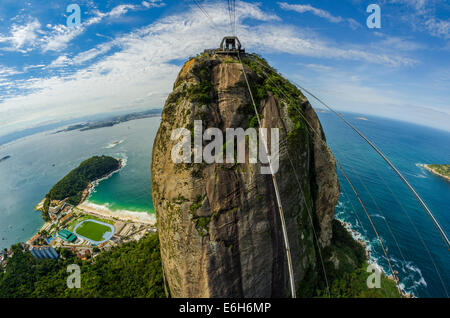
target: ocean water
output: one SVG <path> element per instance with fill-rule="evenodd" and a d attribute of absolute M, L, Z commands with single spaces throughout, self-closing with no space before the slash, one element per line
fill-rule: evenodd
<path fill-rule="evenodd" d="M 403 183 L 379 156 L 354 132 L 343 124 L 339 118 L 329 112 L 317 113 L 323 125 L 330 147 L 359 193 L 385 245 L 394 270 L 398 272 L 402 287 L 407 291 L 421 297 L 447 297 L 450 292 L 450 254 L 430 219 Z M 432 174 L 420 165 L 428 163 L 450 164 L 450 133 L 403 122 L 356 114 L 344 113 L 345 118 L 361 130 L 375 145 L 381 149 L 412 185 L 422 197 L 448 235 L 450 231 L 450 182 Z M 389 273 L 389 268 L 380 245 L 364 211 L 352 190 L 340 171 L 339 178 L 341 186 L 341 196 L 336 211 L 336 217 L 351 224 L 351 228 L 359 232 L 371 250 L 373 259 Z"/>
<path fill-rule="evenodd" d="M 0 190 L 0 248 L 7 247 L 17 242 L 29 239 L 43 223 L 39 213 L 34 211 L 34 207 L 55 183 L 83 160 L 95 155 L 106 154 L 124 159 L 127 165 L 117 173 L 99 183 L 88 200 L 93 203 L 105 206 L 114 211 L 121 210 L 153 213 L 150 166 L 153 143 L 161 118 L 148 118 L 123 123 L 116 126 L 81 132 L 77 131 L 55 134 L 47 132 L 31 136 L 0 147 L 0 157 L 11 155 L 10 159 L 0 163 L 0 176 L 2 183 Z M 421 297 L 446 297 L 450 287 L 450 255 L 428 217 L 391 169 L 354 132 L 348 128 L 334 115 L 327 113 L 318 113 L 327 137 L 327 141 L 361 196 L 387 248 L 388 254 L 405 290 Z M 450 163 L 450 133 L 401 122 L 366 116 L 367 120 L 357 119 L 361 115 L 344 113 L 345 117 L 354 124 L 384 151 L 422 196 L 444 229 L 450 233 L 450 183 L 430 173 L 422 167 L 422 163 Z M 388 266 L 376 237 L 358 201 L 343 177 L 340 173 L 341 197 L 336 210 L 336 217 L 349 223 L 368 244 L 374 260 L 388 272 Z"/>
<path fill-rule="evenodd" d="M 11 158 L 0 163 L 0 179 L 2 183 L 0 190 L 0 248 L 8 247 L 12 244 L 30 239 L 44 223 L 39 212 L 34 211 L 35 205 L 41 200 L 54 184 L 84 160 L 96 155 L 110 155 L 124 160 L 125 166 L 117 173 L 99 183 L 88 200 L 95 204 L 104 205 L 114 211 L 121 210 L 148 213 L 154 213 L 151 195 L 151 177 L 150 166 L 153 143 L 161 118 L 146 118 L 119 124 L 115 126 L 81 132 L 75 131 L 54 134 L 46 132 L 24 138 L 0 147 L 0 158 L 10 154 Z"/>

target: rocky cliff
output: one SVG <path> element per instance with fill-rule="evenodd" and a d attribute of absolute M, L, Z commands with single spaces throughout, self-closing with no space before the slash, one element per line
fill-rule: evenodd
<path fill-rule="evenodd" d="M 152 193 L 157 219 L 164 273 L 172 297 L 284 297 L 290 295 L 287 262 L 271 174 L 260 174 L 261 163 L 183 163 L 174 163 L 170 153 L 179 140 L 171 140 L 172 131 L 182 127 L 194 132 L 194 120 L 202 120 L 202 131 L 215 126 L 225 133 L 226 128 L 246 128 L 259 126 L 245 81 L 242 66 L 236 57 L 204 53 L 188 61 L 183 67 L 165 104 L 159 130 L 154 144 L 152 163 Z M 324 137 L 317 115 L 300 91 L 268 66 L 265 60 L 255 55 L 243 54 L 242 59 L 261 118 L 262 127 L 279 128 L 280 151 L 279 168 L 276 177 L 284 210 L 294 269 L 296 288 L 300 290 L 304 284 L 321 270 L 316 251 L 330 245 L 335 206 L 340 193 L 334 157 L 322 141 Z M 312 132 L 299 112 L 322 134 L 320 138 Z M 313 225 L 319 242 L 314 241 Z M 309 218 L 307 204 L 313 214 Z"/>

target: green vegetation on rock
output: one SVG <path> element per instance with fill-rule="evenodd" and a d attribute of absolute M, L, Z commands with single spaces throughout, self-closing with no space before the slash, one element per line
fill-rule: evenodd
<path fill-rule="evenodd" d="M 351 272 L 344 272 L 341 277 L 333 279 L 330 283 L 330 293 L 332 298 L 397 298 L 401 297 L 394 281 L 387 278 L 382 272 L 380 282 L 380 288 L 368 288 L 367 284 L 367 280 L 371 273 L 367 272 L 368 263 L 364 262 L 361 266 Z M 328 297 L 328 292 L 325 288 L 321 290 L 317 290 L 317 297 Z"/>
<path fill-rule="evenodd" d="M 195 216 L 195 211 L 200 208 L 202 207 L 204 198 L 206 197 L 199 195 L 197 195 L 193 203 L 190 207 L 190 210 L 192 214 L 192 220 L 194 223 L 197 230 L 201 236 L 203 236 L 207 235 L 208 231 L 208 227 L 211 220 L 211 216 Z"/>
<path fill-rule="evenodd" d="M 207 234 L 208 232 L 208 227 L 211 220 L 211 217 L 209 216 L 207 217 L 198 217 L 194 218 L 194 220 L 196 228 L 202 236 Z"/>
<path fill-rule="evenodd" d="M 200 64 L 194 68 L 193 72 L 197 77 L 199 79 L 199 83 L 189 87 L 187 91 L 189 98 L 194 101 L 203 104 L 209 104 L 211 101 L 212 88 L 211 79 L 211 73 L 208 64 Z"/>
<path fill-rule="evenodd" d="M 259 127 L 255 108 L 247 90 L 247 84 L 243 79 L 241 66 L 231 64 L 238 61 L 231 57 L 216 56 L 212 58 L 200 55 L 186 63 L 176 81 L 174 91 L 166 103 L 167 114 L 173 114 L 175 110 L 183 120 L 175 126 L 173 117 L 164 117 L 155 142 L 152 165 L 153 181 L 153 197 L 161 226 L 161 241 L 168 283 L 174 296 L 181 297 L 218 295 L 227 297 L 241 294 L 246 286 L 242 285 L 240 290 L 235 290 L 234 283 L 244 275 L 251 280 L 265 280 L 257 275 L 266 268 L 283 271 L 284 261 L 273 253 L 262 254 L 272 245 L 273 251 L 281 251 L 283 241 L 278 238 L 278 228 L 271 224 L 257 236 L 253 230 L 264 217 L 273 197 L 267 195 L 271 190 L 270 184 L 256 184 L 255 188 L 266 196 L 259 195 L 257 204 L 246 201 L 235 192 L 223 199 L 218 186 L 241 181 L 243 188 L 252 189 L 254 172 L 251 165 L 231 164 L 216 166 L 214 186 L 202 182 L 213 175 L 202 166 L 184 165 L 189 174 L 183 174 L 181 169 L 173 168 L 185 184 L 213 191 L 219 196 L 208 196 L 216 202 L 205 201 L 201 194 L 192 199 L 194 193 L 186 188 L 169 204 L 166 197 L 171 197 L 165 186 L 168 175 L 163 172 L 168 166 L 164 154 L 167 150 L 168 130 L 182 125 L 193 133 L 193 121 L 199 119 L 204 121 L 203 128 L 228 126 Z M 259 113 L 276 117 L 272 102 L 279 106 L 277 110 L 283 122 L 281 126 L 287 138 L 289 155 L 294 158 L 296 173 L 301 176 L 302 200 L 297 200 L 292 189 L 298 189 L 290 169 L 284 169 L 289 163 L 286 157 L 280 159 L 283 184 L 290 206 L 285 215 L 291 228 L 297 225 L 297 244 L 293 250 L 293 262 L 302 279 L 297 282 L 297 295 L 301 297 L 317 297 L 328 296 L 320 256 L 323 256 L 332 297 L 358 297 L 366 295 L 370 297 L 399 296 L 394 282 L 383 276 L 381 289 L 369 290 L 366 281 L 368 274 L 364 248 L 350 236 L 338 221 L 331 222 L 340 191 L 337 179 L 333 157 L 326 147 L 314 147 L 316 139 L 304 117 L 323 134 L 317 138 L 325 140 L 321 125 L 308 101 L 298 88 L 285 79 L 262 58 L 255 54 L 246 54 L 242 57 L 255 106 Z M 274 279 L 279 279 L 278 273 L 273 272 L 270 280 L 258 282 L 261 290 L 245 292 L 255 295 L 291 296 L 284 280 L 273 284 Z M 235 271 L 241 249 L 250 247 L 255 250 L 258 260 Z M 315 212 L 312 216 L 312 227 L 306 209 L 306 204 Z M 225 142 L 217 152 L 222 153 L 231 146 Z M 320 243 L 315 242 L 313 230 L 316 228 Z M 210 289 L 200 290 L 197 286 L 205 286 L 211 282 Z M 225 246 L 233 251 L 216 249 L 216 246 Z M 180 236 L 182 240 L 173 240 L 174 235 Z M 202 266 L 206 263 L 211 264 L 207 269 Z M 179 208 L 175 209 L 170 204 L 177 204 Z M 216 178 L 219 170 L 222 178 Z M 233 208 L 237 201 L 239 208 Z M 185 197 L 190 198 L 187 205 Z M 322 248 L 321 243 L 328 247 Z"/>
<path fill-rule="evenodd" d="M 350 233 L 347 231 L 339 221 L 333 219 L 333 236 L 331 245 L 325 248 L 322 252 L 325 268 L 330 289 L 330 296 L 334 298 L 363 297 L 375 298 L 394 297 L 401 297 L 394 281 L 387 278 L 382 272 L 380 288 L 368 288 L 367 283 L 367 279 L 372 272 L 367 272 L 368 262 L 366 261 L 364 248 L 361 244 L 354 240 Z M 323 272 L 320 267 L 318 270 L 318 279 L 315 283 L 311 282 L 310 294 L 303 296 L 316 297 L 329 297 Z M 321 264 L 319 259 L 316 264 Z"/>

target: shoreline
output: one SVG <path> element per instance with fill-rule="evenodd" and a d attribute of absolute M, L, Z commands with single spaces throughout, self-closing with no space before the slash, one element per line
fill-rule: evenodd
<path fill-rule="evenodd" d="M 448 181 L 450 181 L 450 177 L 443 175 L 436 171 L 427 164 L 421 164 L 422 168 L 423 166 L 424 168 L 432 173 L 445 179 Z"/>
<path fill-rule="evenodd" d="M 119 163 L 119 167 L 115 170 L 104 176 L 100 177 L 100 178 L 88 183 L 88 184 L 87 188 L 83 190 L 81 200 L 79 204 L 77 206 L 82 204 L 92 193 L 95 189 L 95 188 L 100 182 L 109 178 L 116 173 L 126 166 L 126 159 L 114 158 L 115 159 L 120 162 Z"/>
<path fill-rule="evenodd" d="M 119 168 L 113 171 L 107 175 L 100 178 L 88 184 L 88 186 L 83 192 L 82 200 L 80 202 L 75 208 L 86 214 L 91 214 L 95 216 L 98 216 L 111 218 L 115 218 L 121 221 L 130 221 L 138 223 L 142 223 L 150 225 L 154 225 L 156 222 L 156 218 L 150 214 L 145 212 L 129 211 L 125 210 L 117 211 L 110 210 L 110 209 L 103 205 L 99 205 L 88 201 L 89 196 L 90 196 L 100 182 L 109 178 L 114 174 L 120 171 L 124 167 L 126 166 L 126 159 L 114 158 L 119 161 Z"/>
<path fill-rule="evenodd" d="M 152 225 L 156 224 L 156 217 L 146 212 L 131 211 L 125 210 L 115 211 L 111 210 L 105 206 L 96 204 L 88 201 L 89 197 L 95 189 L 95 188 L 100 182 L 109 178 L 114 174 L 120 171 L 124 167 L 126 166 L 126 159 L 115 158 L 120 162 L 119 168 L 111 173 L 88 184 L 88 186 L 83 192 L 82 200 L 75 208 L 87 214 L 92 214 L 98 216 L 120 219 L 118 220 L 123 221 L 130 221 Z"/>
<path fill-rule="evenodd" d="M 126 159 L 115 158 L 113 158 L 119 162 L 119 167 L 113 171 L 91 182 L 89 182 L 87 186 L 82 192 L 81 200 L 79 204 L 83 203 L 89 196 L 94 189 L 98 184 L 100 182 L 109 178 L 114 174 L 118 172 L 124 167 L 126 166 Z M 39 211 L 42 212 L 42 209 L 44 204 L 46 200 L 46 196 L 44 196 L 44 197 L 34 208 L 35 211 Z"/>
<path fill-rule="evenodd" d="M 397 281 L 393 275 L 389 275 L 375 260 L 371 260 L 370 254 L 370 250 L 369 250 L 366 242 L 362 238 L 362 234 L 357 231 L 353 229 L 350 223 L 336 218 L 350 234 L 353 238 L 357 242 L 362 245 L 365 251 L 366 261 L 371 264 L 376 266 L 385 276 L 388 279 L 392 280 L 396 285 L 403 298 L 412 298 L 416 297 L 413 294 L 406 291 L 400 287 L 400 281 Z"/>
<path fill-rule="evenodd" d="M 86 189 L 83 190 L 80 203 L 73 208 L 84 214 L 90 214 L 94 216 L 111 218 L 126 222 L 131 221 L 137 223 L 141 223 L 149 225 L 154 225 L 156 222 L 156 218 L 154 214 L 153 215 L 146 212 L 130 211 L 126 210 L 114 211 L 109 209 L 105 206 L 92 203 L 87 200 L 96 187 L 100 182 L 109 178 L 126 166 L 127 160 L 119 158 L 114 158 L 119 161 L 119 166 L 117 169 L 102 177 L 89 183 Z M 46 198 L 44 197 L 35 207 L 35 211 L 41 211 Z M 36 234 L 40 232 L 45 227 L 48 222 L 45 222 L 44 225 L 40 228 Z"/>
<path fill-rule="evenodd" d="M 156 217 L 153 215 L 145 212 L 129 211 L 125 210 L 115 211 L 109 209 L 105 206 L 92 203 L 88 201 L 84 201 L 75 207 L 83 213 L 92 215 L 117 219 L 121 221 L 130 221 L 138 223 L 142 223 L 150 225 L 154 225 L 156 222 Z"/>

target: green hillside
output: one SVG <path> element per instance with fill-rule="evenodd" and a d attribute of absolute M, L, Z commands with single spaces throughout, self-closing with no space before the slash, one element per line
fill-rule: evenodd
<path fill-rule="evenodd" d="M 120 168 L 120 161 L 114 158 L 107 156 L 95 156 L 84 161 L 76 168 L 71 171 L 57 183 L 53 187 L 46 196 L 43 214 L 44 219 L 48 219 L 48 208 L 52 200 L 62 200 L 66 198 L 69 198 L 67 202 L 73 205 L 79 204 L 82 198 L 83 191 L 87 188 L 89 183 L 101 178 Z"/>

